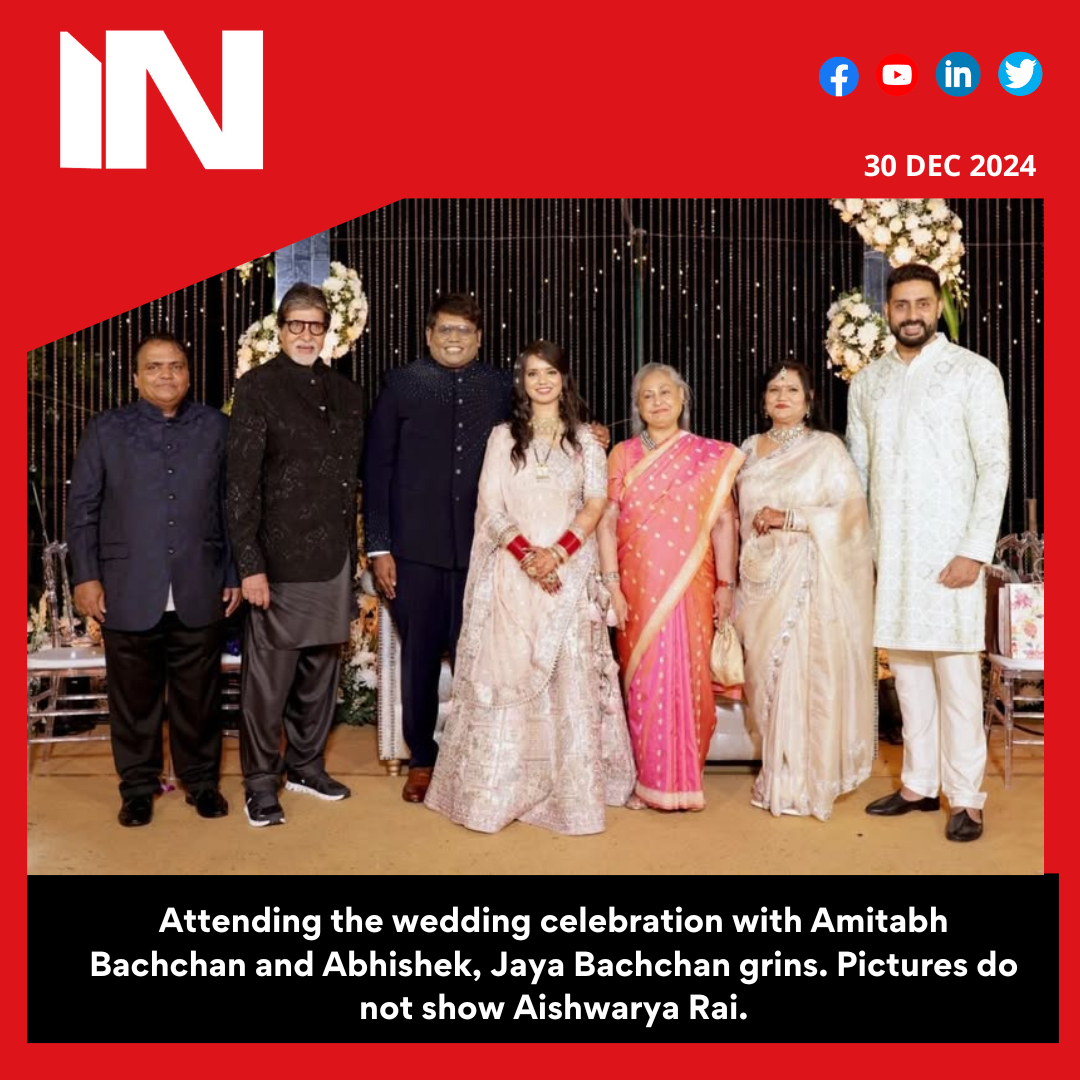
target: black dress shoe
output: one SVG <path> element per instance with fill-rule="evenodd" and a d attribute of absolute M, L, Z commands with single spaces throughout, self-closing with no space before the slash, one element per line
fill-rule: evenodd
<path fill-rule="evenodd" d="M 890 795 L 876 800 L 868 805 L 865 809 L 868 814 L 879 816 L 895 816 L 905 814 L 914 811 L 936 811 L 940 809 L 940 801 L 938 797 L 910 800 L 904 799 L 899 790 Z"/>
<path fill-rule="evenodd" d="M 205 818 L 218 818 L 228 815 L 228 803 L 217 788 L 206 788 L 187 795 L 186 800 L 187 804 L 195 806 L 198 816 Z"/>
<path fill-rule="evenodd" d="M 952 814 L 946 829 L 946 838 L 952 841 L 963 842 L 972 841 L 980 838 L 983 832 L 983 822 L 974 820 L 970 817 L 966 810 L 962 809 Z"/>
<path fill-rule="evenodd" d="M 151 795 L 131 797 L 123 800 L 121 809 L 118 815 L 118 820 L 121 825 L 127 827 L 143 826 L 151 822 L 153 814 L 153 799 Z"/>

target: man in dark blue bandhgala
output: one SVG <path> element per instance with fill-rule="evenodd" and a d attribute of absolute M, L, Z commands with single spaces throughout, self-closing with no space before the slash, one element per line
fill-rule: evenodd
<path fill-rule="evenodd" d="M 480 477 L 486 445 L 493 428 L 509 416 L 511 374 L 477 361 L 483 330 L 481 308 L 469 294 L 451 294 L 436 300 L 427 317 L 426 336 L 430 356 L 389 372 L 370 419 L 365 451 L 364 484 L 365 537 L 376 583 L 389 602 L 402 646 L 401 684 L 404 737 L 410 748 L 409 774 L 402 795 L 407 802 L 423 802 L 438 751 L 434 736 L 438 710 L 438 683 L 443 654 L 454 650 L 461 625 L 462 609 Z"/>
<path fill-rule="evenodd" d="M 107 666 L 111 740 L 121 791 L 120 825 L 137 826 L 150 823 L 163 765 L 162 729 L 167 691 L 172 764 L 200 817 L 224 817 L 228 808 L 218 789 L 221 748 L 220 675 L 223 619 L 238 607 L 240 596 L 224 521 L 227 420 L 218 410 L 188 400 L 189 364 L 181 343 L 169 333 L 147 336 L 136 352 L 138 402 L 93 416 L 83 435 L 73 467 L 67 514 L 67 538 L 72 561 L 75 606 L 102 624 Z"/>

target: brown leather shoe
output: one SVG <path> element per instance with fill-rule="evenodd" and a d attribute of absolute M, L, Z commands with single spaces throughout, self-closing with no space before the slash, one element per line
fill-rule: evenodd
<path fill-rule="evenodd" d="M 402 793 L 402 797 L 404 801 L 412 803 L 423 803 L 431 778 L 433 770 L 431 767 L 410 767 Z"/>

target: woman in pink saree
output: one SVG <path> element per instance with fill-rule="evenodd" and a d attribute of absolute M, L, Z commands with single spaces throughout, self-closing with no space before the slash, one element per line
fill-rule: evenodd
<path fill-rule="evenodd" d="M 745 649 L 746 691 L 753 719 L 762 736 L 762 767 L 752 791 L 752 804 L 771 813 L 829 818 L 835 798 L 859 785 L 869 775 L 875 747 L 874 654 L 872 644 L 873 570 L 867 505 L 856 469 L 841 440 L 823 429 L 815 414 L 811 376 L 804 364 L 776 364 L 766 375 L 763 403 L 768 429 L 742 444 L 748 459 L 738 479 L 738 498 L 743 527 L 736 625 Z"/>
<path fill-rule="evenodd" d="M 733 482 L 745 456 L 733 445 L 693 435 L 688 429 L 689 388 L 678 372 L 666 365 L 647 364 L 636 374 L 631 394 L 635 437 L 616 446 L 608 461 L 608 505 L 599 534 L 602 572 L 612 598 L 627 715 L 638 775 L 633 806 L 670 810 L 703 810 L 703 767 L 716 722 L 714 694 L 729 691 L 713 684 L 709 661 L 715 621 L 727 618 L 732 608 L 737 556 L 737 518 L 732 497 Z"/>

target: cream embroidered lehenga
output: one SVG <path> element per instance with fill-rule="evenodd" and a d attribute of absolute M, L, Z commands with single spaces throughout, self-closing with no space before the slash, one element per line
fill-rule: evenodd
<path fill-rule="evenodd" d="M 741 530 L 740 581 L 736 604 L 736 626 L 744 646 L 747 700 L 763 740 L 763 765 L 753 788 L 752 803 L 777 815 L 784 813 L 829 819 L 834 799 L 867 779 L 875 749 L 875 694 L 872 638 L 873 576 L 868 511 L 857 472 L 841 441 L 831 434 L 811 430 L 804 438 L 759 459 L 756 435 L 742 444 L 748 458 L 737 480 Z M 762 507 L 794 511 L 794 531 L 773 530 L 762 538 L 751 528 L 754 517 Z"/>
<path fill-rule="evenodd" d="M 513 441 L 507 424 L 499 426 L 490 436 L 480 483 L 476 525 L 455 668 L 453 702 L 425 805 L 474 830 L 494 833 L 516 819 L 564 834 L 589 834 L 604 830 L 606 805 L 624 805 L 633 789 L 635 773 L 615 663 L 604 616 L 607 598 L 598 579 L 598 558 L 594 535 L 560 571 L 562 591 L 550 596 L 526 576 L 510 553 L 497 545 L 501 533 L 512 524 L 537 547 L 555 543 L 589 498 L 606 497 L 607 479 L 604 452 L 588 430 L 578 432 L 583 453 L 567 452 L 560 443 L 541 464 L 532 460 L 516 471 L 510 457 Z"/>

